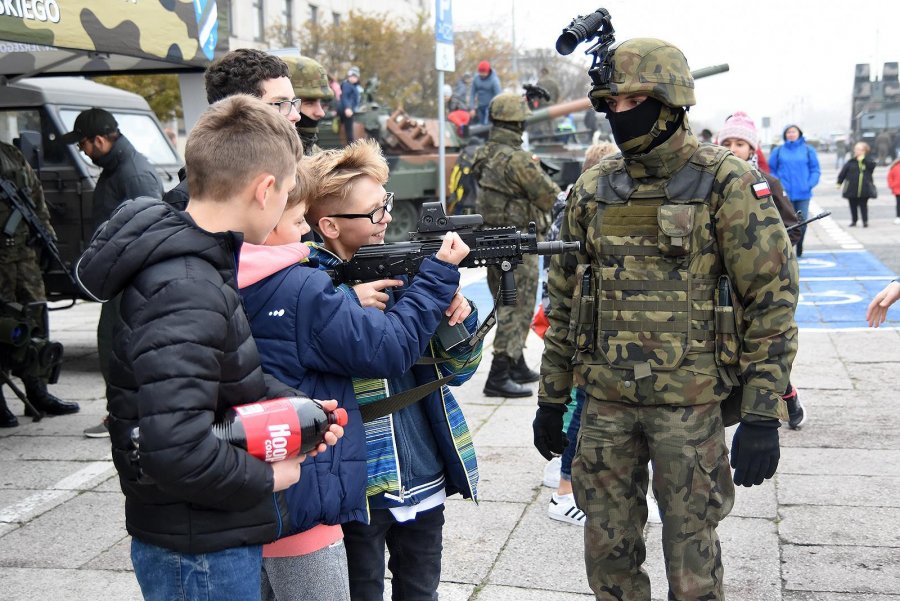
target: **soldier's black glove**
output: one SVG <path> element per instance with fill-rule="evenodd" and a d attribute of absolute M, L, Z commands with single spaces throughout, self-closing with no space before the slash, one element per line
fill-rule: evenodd
<path fill-rule="evenodd" d="M 533 423 L 534 445 L 541 455 L 548 460 L 561 454 L 568 444 L 568 440 L 563 431 L 563 416 L 566 411 L 566 405 L 559 403 L 540 403 Z"/>
<path fill-rule="evenodd" d="M 780 424 L 779 420 L 772 419 L 755 422 L 740 422 L 733 438 L 731 454 L 731 465 L 735 470 L 733 479 L 735 485 L 741 485 L 747 487 L 760 484 L 774 475 L 779 462 L 780 454 L 778 431 Z"/>

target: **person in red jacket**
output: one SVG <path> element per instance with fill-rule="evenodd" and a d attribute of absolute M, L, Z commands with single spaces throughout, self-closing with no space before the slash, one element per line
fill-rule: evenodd
<path fill-rule="evenodd" d="M 900 157 L 891 164 L 888 173 L 887 180 L 891 193 L 895 195 L 896 208 L 894 224 L 900 224 Z"/>

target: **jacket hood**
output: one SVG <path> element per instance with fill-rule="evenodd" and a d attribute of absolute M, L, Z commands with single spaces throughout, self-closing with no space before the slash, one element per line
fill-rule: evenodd
<path fill-rule="evenodd" d="M 298 263 L 306 262 L 310 253 L 310 249 L 306 244 L 298 242 L 293 244 L 273 246 L 257 245 L 246 243 L 241 248 L 238 273 L 238 288 L 244 288 L 254 284 L 285 268 Z"/>
<path fill-rule="evenodd" d="M 787 130 L 793 127 L 797 129 L 799 133 L 799 135 L 798 140 L 803 138 L 803 134 L 802 130 L 798 125 L 794 124 L 789 124 L 783 129 L 783 133 L 782 136 L 784 141 L 787 141 L 786 134 Z"/>
<path fill-rule="evenodd" d="M 217 267 L 226 267 L 223 257 L 234 256 L 240 248 L 243 236 L 237 232 L 210 233 L 197 226 L 189 214 L 176 210 L 161 200 L 142 197 L 121 204 L 106 223 L 101 226 L 95 234 L 89 247 L 78 260 L 73 273 L 84 292 L 98 301 L 107 301 L 122 291 L 137 274 L 151 266 L 182 256 L 199 256 Z"/>

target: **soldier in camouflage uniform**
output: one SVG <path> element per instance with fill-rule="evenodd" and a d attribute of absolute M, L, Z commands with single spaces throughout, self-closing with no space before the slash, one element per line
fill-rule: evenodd
<path fill-rule="evenodd" d="M 538 232 L 543 234 L 549 225 L 549 212 L 560 189 L 543 171 L 535 157 L 522 149 L 524 122 L 530 113 L 525 97 L 506 92 L 495 97 L 489 105 L 489 116 L 493 125 L 487 143 L 476 151 L 473 162 L 473 170 L 479 189 L 476 205 L 487 227 L 514 225 L 523 231 L 532 220 L 537 224 Z M 521 384 L 537 381 L 539 374 L 528 368 L 522 353 L 533 315 L 539 275 L 537 255 L 527 255 L 515 274 L 519 303 L 514 307 L 500 305 L 497 309 L 497 323 L 492 366 L 484 388 L 485 396 L 522 397 L 532 395 L 532 390 Z M 488 269 L 488 284 L 492 295 L 496 297 L 501 277 L 499 268 Z"/>
<path fill-rule="evenodd" d="M 549 279 L 551 305 L 534 431 L 536 448 L 548 458 L 563 451 L 562 419 L 573 384 L 587 393 L 573 470 L 576 503 L 586 513 L 585 556 L 588 578 L 597 600 L 646 601 L 651 598 L 649 579 L 642 566 L 646 553 L 642 532 L 647 519 L 648 461 L 653 463 L 653 488 L 662 516 L 664 553 L 670 600 L 723 600 L 723 570 L 716 526 L 734 506 L 734 484 L 752 486 L 773 476 L 779 459 L 778 426 L 787 415 L 782 396 L 797 347 L 797 329 L 793 317 L 798 295 L 798 269 L 787 234 L 761 174 L 723 148 L 699 142 L 689 127 L 685 108 L 695 104 L 692 77 L 682 52 L 664 41 L 644 38 L 626 41 L 612 51 L 609 74 L 589 92 L 595 109 L 606 113 L 621 154 L 609 156 L 581 176 L 569 197 L 560 239 L 582 241 L 582 252 L 553 257 Z M 721 401 L 728 399 L 739 405 L 740 424 L 733 439 L 730 472 Z"/>
<path fill-rule="evenodd" d="M 30 244 L 31 234 L 27 224 L 22 220 L 11 237 L 0 234 L 0 300 L 22 304 L 47 300 L 38 259 L 38 250 Z M 18 188 L 30 194 L 36 213 L 50 233 L 54 235 L 39 179 L 15 146 L 0 142 L 0 177 L 12 182 Z M 46 382 L 34 375 L 23 375 L 22 378 L 28 400 L 39 410 L 51 415 L 64 415 L 79 411 L 78 403 L 64 402 L 48 392 Z M 17 417 L 8 409 L 0 387 L 0 427 L 14 427 L 18 425 Z M 11 206 L 5 202 L 0 202 L 0 224 L 5 224 L 12 213 Z M 32 416 L 31 411 L 26 407 L 26 415 Z"/>
<path fill-rule="evenodd" d="M 298 58 L 284 57 L 290 71 L 290 77 L 296 97 L 302 100 L 299 109 L 300 119 L 295 126 L 303 144 L 305 156 L 311 156 L 322 150 L 317 146 L 319 121 L 325 116 L 324 103 L 334 98 L 334 94 L 329 85 L 327 73 L 321 64 L 313 59 L 302 56 Z"/>

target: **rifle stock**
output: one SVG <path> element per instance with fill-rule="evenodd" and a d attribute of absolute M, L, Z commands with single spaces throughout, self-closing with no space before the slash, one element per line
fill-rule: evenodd
<path fill-rule="evenodd" d="M 362 246 L 350 260 L 337 266 L 330 274 L 335 284 L 371 281 L 402 275 L 414 276 L 425 258 L 433 256 L 441 247 L 443 234 L 455 230 L 469 247 L 471 252 L 460 262 L 459 267 L 474 268 L 492 266 L 498 267 L 502 272 L 500 298 L 502 304 L 515 305 L 517 293 L 513 273 L 516 266 L 522 263 L 525 255 L 550 255 L 576 251 L 580 249 L 580 242 L 538 242 L 535 222 L 530 223 L 527 232 L 520 232 L 513 226 L 475 229 L 484 222 L 480 215 L 446 216 L 440 203 L 424 203 L 417 232 L 411 233 L 412 241 L 404 242 Z"/>

